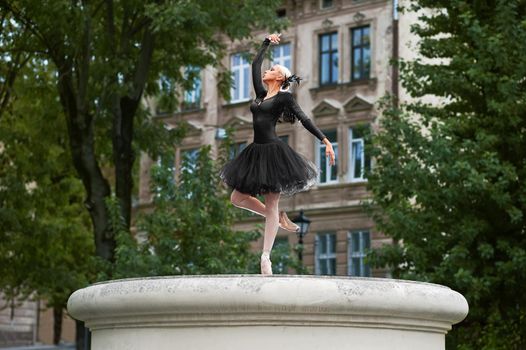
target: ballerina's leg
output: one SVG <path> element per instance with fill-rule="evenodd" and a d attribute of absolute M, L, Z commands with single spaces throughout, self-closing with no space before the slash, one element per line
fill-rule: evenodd
<path fill-rule="evenodd" d="M 265 230 L 263 248 L 263 252 L 270 252 L 273 246 L 274 241 L 278 231 L 279 223 L 279 213 L 278 206 L 280 195 L 281 194 L 272 192 L 264 195 L 266 208 Z"/>
<path fill-rule="evenodd" d="M 234 189 L 231 194 L 230 198 L 233 205 L 240 208 L 245 209 L 265 217 L 266 215 L 266 206 L 258 199 L 248 194 L 242 193 Z"/>
<path fill-rule="evenodd" d="M 231 194 L 230 198 L 233 205 L 236 207 L 247 210 L 260 215 L 266 218 L 266 205 L 256 198 L 248 194 L 242 193 L 234 189 Z M 278 215 L 279 219 L 279 226 L 288 231 L 293 232 L 297 232 L 299 228 L 297 225 L 288 219 L 287 215 L 284 211 L 280 211 Z"/>

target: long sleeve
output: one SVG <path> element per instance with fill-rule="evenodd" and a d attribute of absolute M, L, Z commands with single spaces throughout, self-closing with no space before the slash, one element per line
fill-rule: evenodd
<path fill-rule="evenodd" d="M 294 115 L 298 119 L 299 119 L 303 126 L 311 133 L 315 136 L 321 141 L 326 138 L 325 134 L 321 131 L 303 111 L 297 103 L 291 93 L 286 93 L 284 98 L 285 102 L 285 108 L 287 112 Z"/>
<path fill-rule="evenodd" d="M 263 85 L 261 71 L 261 67 L 264 56 L 264 54 L 270 43 L 270 39 L 266 37 L 261 46 L 252 63 L 252 79 L 255 92 L 257 97 L 264 97 L 267 92 Z"/>

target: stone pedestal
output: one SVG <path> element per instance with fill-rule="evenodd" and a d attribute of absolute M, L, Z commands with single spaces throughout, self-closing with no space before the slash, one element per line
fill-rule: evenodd
<path fill-rule="evenodd" d="M 455 324 L 464 319 L 468 312 L 467 302 L 461 294 L 441 285 L 389 279 L 299 275 L 199 275 L 127 279 L 98 283 L 72 293 L 68 303 L 68 311 L 74 317 L 85 322 L 92 332 L 92 350 L 132 349 L 136 350 L 167 349 L 215 350 L 322 349 L 445 350 L 445 333 Z"/>

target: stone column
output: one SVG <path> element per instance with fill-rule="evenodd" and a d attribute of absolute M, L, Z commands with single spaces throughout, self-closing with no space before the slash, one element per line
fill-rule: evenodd
<path fill-rule="evenodd" d="M 463 320 L 468 312 L 467 302 L 461 294 L 442 285 L 391 279 L 330 276 L 290 275 L 196 275 L 127 279 L 98 283 L 74 292 L 68 302 L 68 311 L 72 316 L 85 322 L 92 332 L 92 350 L 132 349 L 137 350 L 164 349 L 218 350 L 321 349 L 445 350 L 445 335 L 452 325 Z"/>

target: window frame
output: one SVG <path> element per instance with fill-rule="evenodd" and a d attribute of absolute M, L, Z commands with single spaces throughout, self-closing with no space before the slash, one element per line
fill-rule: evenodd
<path fill-rule="evenodd" d="M 290 253 L 291 248 L 288 236 L 276 236 L 275 241 L 273 245 L 274 247 L 278 247 L 280 245 L 286 246 L 288 252 L 284 259 L 290 259 L 290 257 L 291 251 Z M 277 274 L 288 274 L 288 270 L 289 268 L 288 264 L 283 263 L 283 261 L 278 261 L 274 269 L 274 273 Z"/>
<path fill-rule="evenodd" d="M 325 232 L 316 233 L 315 236 L 314 249 L 315 275 L 321 275 L 321 267 L 320 269 L 321 260 L 324 260 L 327 265 L 327 271 L 331 270 L 330 269 L 330 261 L 334 258 L 334 269 L 333 274 L 326 274 L 329 275 L 337 275 L 337 233 L 333 231 Z M 320 250 L 321 245 L 320 240 L 322 239 L 326 239 L 327 252 L 321 254 Z M 331 235 L 334 237 L 334 252 L 329 252 L 330 240 Z"/>
<path fill-rule="evenodd" d="M 318 77 L 319 79 L 318 84 L 320 87 L 325 86 L 330 86 L 337 85 L 339 82 L 340 67 L 339 52 L 338 42 L 339 38 L 337 29 L 332 31 L 318 34 Z M 327 83 L 322 82 L 322 55 L 328 53 L 330 58 L 329 61 L 329 74 L 328 72 L 329 80 Z M 324 36 L 329 36 L 329 51 L 322 51 L 322 41 Z M 334 82 L 332 79 L 333 75 L 332 58 L 335 57 L 337 64 L 336 80 Z M 336 50 L 333 50 L 332 45 L 332 36 L 336 34 Z"/>
<path fill-rule="evenodd" d="M 290 70 L 292 71 L 292 62 L 293 64 L 292 57 L 292 51 L 293 47 L 291 42 L 287 42 L 274 47 L 273 45 L 272 50 L 272 57 L 271 66 L 278 64 L 284 66 Z M 289 45 L 289 54 L 288 56 L 284 55 L 280 55 L 278 60 L 276 60 L 276 56 L 274 54 L 278 49 L 281 54 L 284 50 L 285 46 Z M 288 60 L 290 62 L 289 65 L 284 64 L 286 63 L 283 62 Z"/>
<path fill-rule="evenodd" d="M 348 155 L 348 169 L 347 180 L 350 182 L 366 182 L 369 180 L 364 176 L 366 167 L 370 170 L 372 165 L 372 161 L 369 156 L 369 164 L 367 164 L 367 156 L 365 150 L 365 141 L 364 137 L 354 138 L 353 134 L 354 130 L 358 127 L 370 127 L 370 125 L 364 126 L 366 125 L 354 126 L 348 126 L 348 150 L 347 148 Z M 360 177 L 355 177 L 355 165 L 354 158 L 353 145 L 355 141 L 360 142 L 361 146 L 361 172 Z"/>
<path fill-rule="evenodd" d="M 231 54 L 230 59 L 230 71 L 232 72 L 234 80 L 234 86 L 231 86 L 230 92 L 231 94 L 231 98 L 228 103 L 234 103 L 243 102 L 247 101 L 251 99 L 250 94 L 251 70 L 251 66 L 250 62 L 245 59 L 245 52 L 239 52 Z M 236 87 L 235 72 L 239 71 L 240 92 L 240 97 L 244 91 L 246 94 L 243 98 L 234 99 L 235 93 L 237 86 Z M 240 65 L 234 65 L 234 57 L 239 56 L 240 61 Z M 246 80 L 247 85 L 245 88 L 244 84 Z M 245 78 L 245 72 L 247 75 Z"/>
<path fill-rule="evenodd" d="M 159 155 L 155 161 L 154 160 L 156 166 L 159 167 L 163 167 L 166 165 L 168 170 L 172 173 L 172 176 L 170 180 L 171 184 L 174 185 L 176 184 L 176 175 L 177 171 L 176 162 L 176 157 L 175 150 L 174 152 L 166 154 L 166 155 L 170 156 L 168 160 L 166 159 L 161 155 Z M 151 194 L 157 198 L 159 198 L 158 194 L 162 189 L 161 187 L 157 186 L 156 187 L 157 193 L 155 193 Z M 167 162 L 167 164 L 163 164 L 163 162 Z"/>
<path fill-rule="evenodd" d="M 371 79 L 372 53 L 371 45 L 372 41 L 372 35 L 371 37 L 372 27 L 370 23 L 350 28 L 350 81 L 352 82 L 363 81 Z M 362 43 L 359 45 L 355 45 L 354 40 L 354 32 L 360 29 L 361 41 L 363 37 L 363 29 L 368 27 L 369 33 L 369 41 L 367 45 L 365 45 Z M 355 68 L 356 68 L 354 64 L 355 60 L 355 48 L 359 48 L 360 51 L 361 65 L 359 68 L 360 74 L 360 78 L 354 78 Z M 369 75 L 365 76 L 364 71 L 364 66 L 365 68 L 363 57 L 364 48 L 369 48 L 369 65 L 368 74 Z"/>
<path fill-rule="evenodd" d="M 315 146 L 316 147 L 315 154 L 315 164 L 319 167 L 320 171 L 318 175 L 317 182 L 319 186 L 329 185 L 339 183 L 339 171 L 338 167 L 340 163 L 339 160 L 339 151 L 338 132 L 338 128 L 336 127 L 332 129 L 323 129 L 322 132 L 326 135 L 331 132 L 335 132 L 336 136 L 336 140 L 332 142 L 329 138 L 335 154 L 335 162 L 336 162 L 334 166 L 329 165 L 329 158 L 325 157 L 325 161 L 326 181 L 322 182 L 321 179 L 322 168 L 321 159 L 321 152 L 325 153 L 326 145 L 318 139 L 316 139 Z M 330 179 L 332 178 L 333 171 L 336 171 L 336 175 L 334 180 Z"/>
<path fill-rule="evenodd" d="M 355 277 L 372 277 L 372 269 L 370 265 L 365 263 L 364 259 L 367 255 L 366 249 L 371 249 L 371 233 L 369 229 L 357 229 L 355 230 L 351 230 L 347 232 L 347 275 Z M 359 275 L 353 275 L 353 258 L 359 258 L 360 260 Z M 353 252 L 352 240 L 354 234 L 358 234 L 359 247 L 358 252 Z M 367 247 L 364 246 L 364 234 L 368 234 L 368 240 L 369 246 Z"/>
<path fill-rule="evenodd" d="M 192 147 L 181 149 L 180 148 L 179 156 L 180 154 L 178 165 L 176 170 L 179 175 L 182 174 L 183 168 L 183 166 L 184 154 L 191 151 L 195 151 L 196 152 L 196 156 L 197 158 L 200 151 L 201 146 L 195 146 L 197 147 Z M 192 173 L 193 171 L 195 169 L 192 169 Z"/>
<path fill-rule="evenodd" d="M 185 79 L 187 78 L 188 70 L 198 70 L 198 75 L 194 83 L 194 87 L 190 90 L 184 90 L 183 95 L 183 100 L 181 106 L 181 111 L 186 111 L 200 109 L 201 104 L 202 90 L 202 69 L 197 66 L 187 66 L 184 73 Z M 192 99 L 189 102 L 188 96 Z"/>

